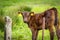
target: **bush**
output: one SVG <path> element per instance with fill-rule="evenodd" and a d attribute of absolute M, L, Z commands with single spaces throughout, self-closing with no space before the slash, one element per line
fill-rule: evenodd
<path fill-rule="evenodd" d="M 4 29 L 4 25 L 5 23 L 2 16 L 0 16 L 0 30 L 3 31 Z"/>
<path fill-rule="evenodd" d="M 29 11 L 30 12 L 31 11 L 31 7 L 25 6 L 21 6 L 19 10 L 22 11 Z"/>

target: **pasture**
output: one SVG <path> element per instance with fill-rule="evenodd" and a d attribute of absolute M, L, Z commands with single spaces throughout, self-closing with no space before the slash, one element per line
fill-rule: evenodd
<path fill-rule="evenodd" d="M 41 12 L 39 13 L 43 12 L 48 9 L 54 7 L 56 7 L 58 11 L 58 17 L 60 17 L 60 7 L 59 3 L 60 5 L 60 0 L 0 0 L 0 40 L 4 40 L 4 20 L 2 18 L 8 15 L 9 16 L 12 18 L 13 22 L 12 25 L 13 23 L 12 28 L 12 40 L 32 40 L 31 36 L 32 36 L 31 30 L 27 27 L 29 26 L 23 22 L 23 20 L 22 16 L 20 16 L 16 13 L 19 11 L 30 11 L 28 12 L 32 11 L 37 13 Z M 48 29 L 44 31 L 44 39 L 46 40 L 50 40 L 49 30 Z M 39 33 L 37 40 L 42 40 L 42 31 L 43 30 L 39 31 L 38 35 Z M 55 32 L 54 38 L 54 40 L 57 40 L 57 37 Z M 53 30 L 55 31 L 55 29 Z M 59 19 L 60 21 L 60 18 Z"/>

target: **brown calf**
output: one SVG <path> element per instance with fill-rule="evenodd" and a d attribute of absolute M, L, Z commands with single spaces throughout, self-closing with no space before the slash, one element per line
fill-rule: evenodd
<path fill-rule="evenodd" d="M 47 10 L 42 13 L 34 14 L 34 12 L 17 12 L 20 14 L 21 13 L 22 14 L 24 23 L 27 23 L 32 32 L 32 40 L 37 40 L 38 31 L 42 29 L 43 27 L 43 22 L 44 24 L 43 19 L 44 16 L 45 18 L 45 29 L 49 29 L 50 33 L 50 40 L 53 40 L 54 36 L 54 32 L 53 27 L 56 26 L 57 26 L 57 9 L 56 8 L 52 8 L 48 10 Z"/>

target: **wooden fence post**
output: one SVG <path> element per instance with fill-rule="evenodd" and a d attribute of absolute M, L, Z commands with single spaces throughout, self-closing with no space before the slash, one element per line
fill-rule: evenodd
<path fill-rule="evenodd" d="M 44 40 L 44 35 L 45 23 L 45 17 L 43 17 L 43 21 L 42 30 L 42 40 Z"/>
<path fill-rule="evenodd" d="M 12 19 L 8 16 L 5 17 L 5 22 L 4 33 L 4 40 L 11 40 L 12 30 L 11 31 L 12 23 Z"/>

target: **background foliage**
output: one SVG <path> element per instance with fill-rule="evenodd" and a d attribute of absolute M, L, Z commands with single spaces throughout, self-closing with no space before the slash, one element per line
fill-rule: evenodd
<path fill-rule="evenodd" d="M 4 36 L 4 30 L 3 32 L 4 28 L 4 22 L 3 17 L 8 16 L 10 16 L 11 17 L 13 22 L 12 31 L 12 40 L 31 40 L 32 33 L 31 32 L 29 28 L 28 29 L 28 25 L 23 22 L 23 20 L 22 16 L 18 16 L 17 12 L 20 11 L 30 11 L 28 12 L 32 11 L 36 12 L 36 13 L 45 11 L 46 10 L 53 7 L 56 7 L 58 11 L 58 15 L 60 18 L 60 7 L 59 3 L 60 5 L 60 0 L 0 0 L 0 40 L 3 40 Z M 47 31 L 46 29 L 45 31 L 44 34 L 45 32 L 44 39 L 46 40 L 50 40 L 49 33 L 48 29 Z M 42 38 L 41 39 L 42 35 L 42 31 L 39 31 L 38 40 L 41 40 Z M 57 40 L 57 36 L 55 35 L 54 39 Z"/>

